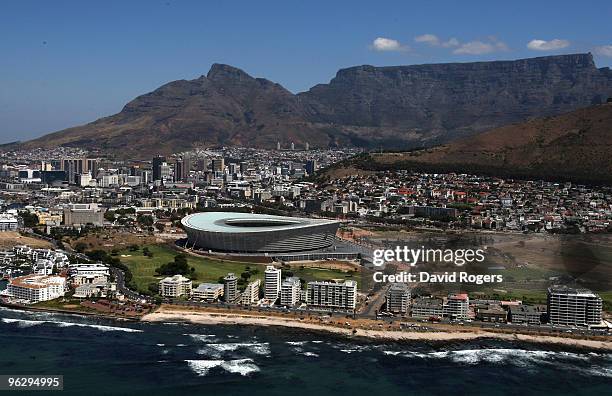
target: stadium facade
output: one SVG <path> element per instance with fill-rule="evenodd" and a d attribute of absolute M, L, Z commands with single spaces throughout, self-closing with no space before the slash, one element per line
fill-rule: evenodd
<path fill-rule="evenodd" d="M 303 251 L 321 249 L 331 246 L 334 241 L 339 222 L 333 220 L 291 217 L 256 214 L 225 212 L 192 213 L 181 220 L 188 236 L 188 245 L 203 249 L 221 252 L 254 253 L 277 253 Z"/>

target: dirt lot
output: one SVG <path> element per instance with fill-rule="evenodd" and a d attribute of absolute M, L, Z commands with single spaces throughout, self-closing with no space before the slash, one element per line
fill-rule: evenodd
<path fill-rule="evenodd" d="M 143 245 L 155 243 L 155 237 L 151 236 L 144 236 L 130 233 L 118 232 L 111 230 L 105 230 L 90 234 L 86 236 L 70 242 L 71 246 L 74 248 L 76 244 L 82 242 L 87 245 L 87 250 L 93 250 L 100 249 L 109 251 L 115 249 L 121 250 L 130 245 Z"/>
<path fill-rule="evenodd" d="M 0 249 L 10 249 L 15 246 L 20 245 L 28 245 L 34 248 L 51 248 L 54 246 L 52 244 L 44 240 L 38 239 L 32 237 L 20 235 L 18 232 L 0 232 Z"/>
<path fill-rule="evenodd" d="M 329 260 L 330 261 L 325 260 L 321 261 L 294 261 L 287 263 L 293 268 L 299 267 L 312 268 L 320 268 L 337 270 L 344 271 L 355 271 L 359 272 L 362 268 L 359 264 L 350 262 L 343 261 Z"/>

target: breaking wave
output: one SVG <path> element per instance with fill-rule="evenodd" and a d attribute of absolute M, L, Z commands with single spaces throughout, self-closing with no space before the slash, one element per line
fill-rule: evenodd
<path fill-rule="evenodd" d="M 212 368 L 220 368 L 229 373 L 235 374 L 239 374 L 243 376 L 247 376 L 253 373 L 260 371 L 259 367 L 255 365 L 252 359 L 238 359 L 234 360 L 186 360 L 191 370 L 199 376 L 204 376 L 208 374 Z"/>
<path fill-rule="evenodd" d="M 3 323 L 12 324 L 14 323 L 23 328 L 36 326 L 40 325 L 45 324 L 55 325 L 59 327 L 80 327 L 93 328 L 102 331 L 119 331 L 132 333 L 139 332 L 143 332 L 142 330 L 122 327 L 100 325 L 69 322 L 60 321 L 38 320 L 13 319 L 9 318 L 2 318 L 1 320 Z"/>
<path fill-rule="evenodd" d="M 197 351 L 198 354 L 209 355 L 215 357 L 219 357 L 228 352 L 245 351 L 258 355 L 267 356 L 271 353 L 269 343 L 210 343 L 205 345 Z"/>

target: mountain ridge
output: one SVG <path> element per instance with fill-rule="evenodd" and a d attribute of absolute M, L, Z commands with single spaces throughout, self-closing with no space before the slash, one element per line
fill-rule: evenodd
<path fill-rule="evenodd" d="M 128 156 L 142 156 L 186 150 L 194 146 L 244 145 L 272 148 L 279 141 L 286 145 L 292 142 L 299 146 L 308 142 L 311 147 L 345 146 L 410 148 L 433 146 L 507 124 L 543 115 L 553 115 L 602 102 L 612 95 L 612 72 L 607 68 L 597 68 L 590 54 L 573 54 L 505 61 L 434 64 L 379 67 L 364 65 L 340 69 L 328 84 L 318 84 L 306 91 L 294 94 L 279 84 L 264 78 L 256 78 L 236 67 L 214 62 L 207 74 L 192 80 L 177 80 L 168 83 L 127 103 L 119 113 L 99 119 L 91 123 L 59 131 L 25 143 L 23 147 L 49 147 L 59 145 L 94 147 L 114 152 L 120 149 Z"/>

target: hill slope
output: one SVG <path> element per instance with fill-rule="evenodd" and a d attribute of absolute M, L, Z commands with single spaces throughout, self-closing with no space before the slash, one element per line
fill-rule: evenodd
<path fill-rule="evenodd" d="M 449 171 L 488 174 L 501 176 L 545 178 L 561 180 L 566 179 L 582 182 L 612 183 L 612 103 L 591 107 L 552 117 L 532 120 L 524 123 L 509 125 L 438 147 L 414 152 L 373 154 L 361 159 L 359 166 L 365 169 L 413 169 L 427 171 Z"/>
<path fill-rule="evenodd" d="M 124 155 L 146 156 L 155 153 L 175 152 L 197 145 L 246 145 L 258 147 L 273 147 L 278 140 L 286 144 L 292 141 L 298 145 L 308 142 L 314 147 L 325 147 L 336 144 L 369 147 L 399 147 L 408 148 L 430 146 L 534 116 L 552 115 L 603 102 L 612 95 L 612 72 L 607 68 L 597 69 L 590 54 L 576 54 L 507 61 L 385 67 L 361 66 L 340 70 L 330 83 L 318 85 L 296 96 L 279 85 L 264 79 L 254 78 L 243 71 L 227 65 L 214 64 L 207 75 L 191 81 L 182 80 L 169 83 L 128 103 L 120 113 L 85 125 L 54 133 L 26 143 L 26 147 L 65 145 L 98 148 L 109 151 L 121 150 Z"/>

